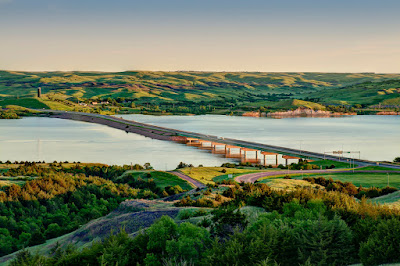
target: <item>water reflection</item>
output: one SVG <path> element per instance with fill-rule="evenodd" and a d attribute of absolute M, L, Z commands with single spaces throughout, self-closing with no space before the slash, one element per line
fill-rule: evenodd
<path fill-rule="evenodd" d="M 150 163 L 155 167 L 162 170 L 175 168 L 181 161 L 197 165 L 201 164 L 213 166 L 220 165 L 225 162 L 233 162 L 236 158 L 225 158 L 217 152 L 211 153 L 209 149 L 200 149 L 182 144 L 150 139 L 136 134 L 128 134 L 123 131 L 96 124 L 49 118 L 35 118 L 31 117 L 18 120 L 0 120 L 0 160 L 61 161 L 100 162 L 110 164 Z M 298 118 L 278 119 L 243 117 L 216 116 L 212 115 L 202 116 L 158 116 L 128 115 L 123 118 L 167 127 L 220 136 L 229 137 L 318 152 L 341 150 L 361 151 L 361 158 L 373 160 L 391 160 L 395 157 L 400 156 L 400 116 L 360 116 L 337 118 Z M 283 159 L 279 156 L 279 163 L 284 163 Z M 274 158 L 268 159 L 273 163 Z"/>

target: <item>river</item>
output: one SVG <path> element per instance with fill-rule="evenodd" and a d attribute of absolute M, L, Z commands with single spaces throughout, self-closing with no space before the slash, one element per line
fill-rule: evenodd
<path fill-rule="evenodd" d="M 151 163 L 157 170 L 174 169 L 180 161 L 196 165 L 212 166 L 219 165 L 233 160 L 211 154 L 207 151 L 171 142 L 150 139 L 137 135 L 100 125 L 81 122 L 49 118 L 30 117 L 17 120 L 0 120 L 0 160 L 23 161 L 64 161 L 97 162 L 110 164 Z M 334 118 L 291 118 L 281 119 L 225 116 L 212 115 L 198 116 L 156 116 L 134 115 L 118 115 L 118 117 L 161 126 L 207 134 L 253 141 L 269 144 L 318 152 L 329 152 L 338 150 L 353 151 L 361 151 L 361 159 L 378 160 L 391 160 L 400 155 L 400 116 L 354 116 Z M 358 158 L 358 153 L 347 155 Z"/>

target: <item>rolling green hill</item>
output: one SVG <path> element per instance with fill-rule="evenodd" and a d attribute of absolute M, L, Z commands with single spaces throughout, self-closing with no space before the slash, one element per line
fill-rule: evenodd
<path fill-rule="evenodd" d="M 45 108 L 82 111 L 86 108 L 99 107 L 96 103 L 101 102 L 106 103 L 108 111 L 122 112 L 131 112 L 135 109 L 157 112 L 225 113 L 256 110 L 262 107 L 267 109 L 276 110 L 292 109 L 300 106 L 321 109 L 330 104 L 341 104 L 348 105 L 361 104 L 365 106 L 380 103 L 388 105 L 398 105 L 400 101 L 400 74 L 348 73 L 273 73 L 251 72 L 166 72 L 132 71 L 110 73 L 102 72 L 24 72 L 0 71 L 0 106 L 4 107 L 10 104 L 36 108 Z M 42 98 L 36 98 L 36 91 L 39 86 L 42 90 Z"/>
<path fill-rule="evenodd" d="M 348 104 L 364 104 L 368 105 L 377 104 L 381 103 L 387 105 L 400 105 L 400 82 L 399 78 L 394 80 L 388 80 L 376 82 L 372 82 L 370 81 L 348 86 L 343 87 L 332 90 L 321 91 L 312 95 L 317 99 L 313 99 L 322 103 L 333 104 L 331 103 Z"/>

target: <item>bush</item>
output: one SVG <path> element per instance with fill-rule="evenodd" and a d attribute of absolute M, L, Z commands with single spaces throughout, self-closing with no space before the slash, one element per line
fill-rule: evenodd
<path fill-rule="evenodd" d="M 400 261 L 400 221 L 397 219 L 392 219 L 388 220 L 382 220 L 379 224 L 376 231 L 369 237 L 367 241 L 361 244 L 359 253 L 361 260 L 364 265 L 378 265 L 388 263 L 395 263 Z"/>

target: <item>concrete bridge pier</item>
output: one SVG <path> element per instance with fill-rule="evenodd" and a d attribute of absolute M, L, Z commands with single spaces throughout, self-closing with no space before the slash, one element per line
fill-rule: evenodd
<path fill-rule="evenodd" d="M 212 142 L 211 144 L 212 148 L 212 153 L 221 154 L 226 154 L 227 152 L 227 145 L 225 144 Z M 222 149 L 218 149 L 219 146 L 224 146 L 224 148 Z"/>
<path fill-rule="evenodd" d="M 226 145 L 225 148 L 226 152 L 225 153 L 225 157 L 228 158 L 242 158 L 242 152 L 241 147 L 229 145 Z M 233 153 L 232 149 L 239 149 L 239 154 L 237 153 Z"/>
<path fill-rule="evenodd" d="M 186 138 L 186 145 L 191 146 L 201 146 L 202 144 L 201 145 L 201 140 L 200 140 L 196 138 Z"/>
<path fill-rule="evenodd" d="M 277 167 L 278 163 L 278 155 L 280 154 L 276 153 L 263 151 L 263 152 L 260 153 L 264 156 L 264 158 L 263 163 L 264 161 L 264 166 L 266 166 L 266 156 L 269 155 L 274 155 L 275 157 L 275 164 Z"/>
<path fill-rule="evenodd" d="M 243 160 L 243 162 L 249 162 L 257 164 L 259 163 L 258 157 L 258 153 L 259 151 L 255 149 L 245 148 L 240 148 L 241 151 L 243 151 L 243 157 L 241 157 Z M 255 152 L 255 159 L 253 158 L 248 158 L 248 156 L 247 152 Z"/>
<path fill-rule="evenodd" d="M 211 141 L 203 140 L 199 140 L 200 144 L 201 142 L 200 148 L 205 149 L 213 149 L 213 143 Z M 205 143 L 209 143 L 209 145 L 204 145 Z"/>
<path fill-rule="evenodd" d="M 285 166 L 288 166 L 288 160 L 290 159 L 299 160 L 302 158 L 293 156 L 285 155 L 283 156 L 282 156 L 285 160 Z"/>

